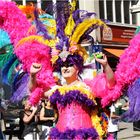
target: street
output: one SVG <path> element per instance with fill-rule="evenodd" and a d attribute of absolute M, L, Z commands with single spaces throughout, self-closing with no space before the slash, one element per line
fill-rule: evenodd
<path fill-rule="evenodd" d="M 118 140 L 140 140 L 140 131 L 133 131 L 133 123 L 120 122 L 119 125 L 120 130 L 118 134 Z"/>
<path fill-rule="evenodd" d="M 119 123 L 120 131 L 118 133 L 118 140 L 140 140 L 140 131 L 133 131 L 133 123 L 129 123 L 121 122 Z M 15 138 L 13 135 L 12 140 L 18 140 L 16 136 Z M 8 139 L 8 136 L 6 136 L 6 140 Z"/>

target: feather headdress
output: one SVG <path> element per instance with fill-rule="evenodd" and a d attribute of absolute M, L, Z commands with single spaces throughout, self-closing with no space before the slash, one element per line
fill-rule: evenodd
<path fill-rule="evenodd" d="M 34 62 L 39 63 L 43 66 L 41 70 L 37 75 L 37 81 L 38 85 L 32 93 L 30 97 L 30 102 L 33 104 L 37 104 L 46 89 L 47 88 L 55 85 L 55 81 L 53 75 L 53 71 L 52 64 L 55 64 L 59 57 L 63 58 L 67 57 L 70 53 L 72 55 L 76 53 L 83 57 L 85 60 L 87 57 L 87 53 L 85 48 L 81 47 L 80 43 L 80 39 L 89 34 L 93 30 L 98 27 L 106 26 L 104 22 L 100 20 L 92 17 L 96 13 L 90 13 L 86 11 L 75 10 L 76 5 L 76 1 L 73 0 L 73 2 L 67 5 L 67 14 L 62 10 L 66 5 L 62 3 L 55 5 L 55 12 L 54 10 L 55 19 L 51 16 L 44 14 L 40 16 L 35 12 L 33 17 L 34 21 L 30 22 L 27 19 L 26 14 L 31 14 L 35 8 L 30 5 L 30 11 L 25 11 L 25 15 L 17 7 L 14 2 L 0 2 L 0 7 L 2 12 L 0 14 L 4 22 L 0 25 L 1 29 L 7 32 L 10 40 L 13 45 L 13 56 L 9 59 L 9 63 L 12 67 L 12 62 L 15 66 L 17 63 L 16 56 L 22 64 L 22 68 L 25 72 L 29 72 L 31 64 Z M 14 97 L 16 97 L 21 88 L 17 90 L 16 89 L 16 93 Z M 3 73 L 7 72 L 6 68 Z M 24 9 L 24 7 L 20 7 L 20 9 Z M 21 94 L 18 95 L 21 97 Z"/>
<path fill-rule="evenodd" d="M 55 48 L 53 48 L 52 53 L 52 63 L 55 63 L 58 58 L 60 57 L 67 57 L 68 54 L 72 54 L 77 53 L 80 55 L 86 60 L 87 56 L 87 52 L 86 52 L 85 48 L 81 47 L 80 42 L 80 38 L 87 35 L 95 29 L 99 27 L 106 27 L 106 25 L 102 20 L 98 19 L 95 18 L 95 13 L 90 13 L 86 11 L 82 10 L 75 10 L 76 4 L 76 0 L 73 0 L 68 7 L 68 11 L 69 12 L 65 13 L 61 10 L 63 9 L 61 3 L 61 9 L 60 7 L 56 5 L 56 25 L 57 31 L 56 36 L 58 40 L 58 42 Z M 66 55 L 62 56 L 62 52 L 64 54 L 64 52 Z M 66 53 L 66 52 L 70 52 L 67 54 Z M 94 19 L 93 17 L 94 15 Z"/>

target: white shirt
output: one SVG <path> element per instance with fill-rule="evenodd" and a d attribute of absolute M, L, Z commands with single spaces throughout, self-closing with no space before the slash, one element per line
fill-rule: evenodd
<path fill-rule="evenodd" d="M 112 104 L 110 108 L 110 116 L 108 126 L 108 132 L 114 132 L 119 130 L 118 123 L 113 124 L 112 119 L 111 117 L 114 112 L 115 114 L 115 106 Z"/>

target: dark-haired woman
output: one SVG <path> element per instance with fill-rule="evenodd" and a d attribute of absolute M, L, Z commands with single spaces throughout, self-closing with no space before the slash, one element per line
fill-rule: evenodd
<path fill-rule="evenodd" d="M 54 126 L 56 119 L 55 111 L 54 110 L 51 106 L 49 101 L 47 100 L 43 101 L 42 102 L 42 107 L 40 111 L 40 119 L 42 126 L 42 134 L 40 138 L 41 139 L 45 139 L 47 140 L 49 135 L 49 133 L 52 127 Z"/>

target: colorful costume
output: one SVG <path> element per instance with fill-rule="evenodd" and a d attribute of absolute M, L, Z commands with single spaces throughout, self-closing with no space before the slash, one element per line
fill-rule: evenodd
<path fill-rule="evenodd" d="M 14 81 L 19 88 L 13 88 L 16 90 L 13 100 L 21 100 L 24 93 L 21 91 L 27 92 L 28 75 L 31 66 L 34 62 L 42 64 L 42 68 L 36 76 L 37 80 L 37 87 L 31 92 L 30 99 L 31 104 L 36 105 L 43 96 L 44 92 L 49 88 L 53 88 L 48 95 L 51 94 L 50 99 L 51 103 L 58 108 L 59 114 L 59 119 L 56 128 L 52 129 L 50 136 L 52 138 L 60 139 L 87 138 L 95 139 L 104 137 L 106 133 L 106 116 L 104 112 L 100 110 L 103 107 L 107 106 L 110 102 L 115 101 L 121 96 L 124 89 L 129 88 L 128 95 L 130 98 L 130 109 L 122 118 L 126 117 L 131 121 L 140 119 L 139 100 L 139 93 L 136 87 L 140 88 L 139 81 L 140 70 L 139 68 L 140 60 L 139 58 L 140 44 L 139 40 L 140 34 L 138 34 L 130 41 L 130 45 L 123 55 L 121 57 L 115 73 L 116 81 L 116 86 L 111 87 L 106 83 L 104 75 L 101 75 L 92 80 L 85 80 L 85 84 L 73 86 L 65 86 L 54 88 L 55 84 L 55 80 L 53 76 L 53 70 L 60 71 L 60 66 L 62 66 L 68 56 L 75 57 L 73 60 L 77 59 L 78 68 L 81 74 L 83 65 L 79 62 L 85 61 L 88 55 L 85 49 L 80 44 L 82 39 L 86 38 L 89 33 L 98 27 L 106 27 L 105 23 L 102 20 L 94 18 L 95 14 L 82 10 L 75 10 L 76 2 L 75 0 L 66 8 L 70 8 L 67 13 L 63 13 L 62 9 L 64 9 L 63 5 L 57 7 L 56 19 L 48 20 L 48 17 L 44 19 L 44 25 L 35 14 L 34 19 L 35 26 L 30 23 L 22 12 L 18 8 L 14 2 L 0 2 L 0 44 L 0 49 L 5 49 L 5 54 L 0 54 L 0 63 L 1 69 L 4 65 L 3 72 L 3 79 L 7 82 L 10 78 L 6 75 L 12 73 L 17 66 L 21 66 L 20 70 L 22 69 L 25 73 L 21 76 L 19 70 Z M 99 97 L 101 100 L 101 104 L 97 101 Z M 48 23 L 52 23 L 50 27 Z M 72 62 L 75 64 L 76 60 Z"/>
<path fill-rule="evenodd" d="M 51 94 L 50 97 L 50 101 L 54 108 L 57 107 L 59 114 L 58 123 L 57 121 L 56 127 L 51 130 L 50 134 L 50 138 L 53 139 L 76 139 L 74 138 L 81 139 L 95 139 L 100 137 L 101 138 L 106 136 L 106 129 L 107 125 L 106 114 L 103 112 L 99 112 L 99 111 L 97 107 L 98 105 L 96 101 L 95 94 L 92 92 L 90 87 L 85 84 L 87 83 L 81 83 L 77 85 L 67 86 L 69 85 L 59 86 L 58 86 L 53 89 L 47 92 Z"/>

